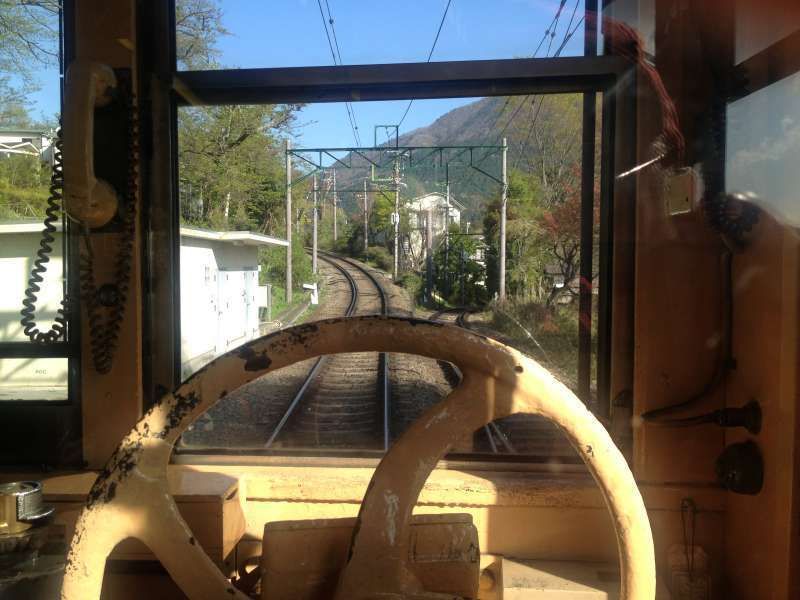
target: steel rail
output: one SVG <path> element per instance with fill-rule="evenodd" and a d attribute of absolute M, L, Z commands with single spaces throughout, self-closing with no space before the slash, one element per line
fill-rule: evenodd
<path fill-rule="evenodd" d="M 300 388 L 294 397 L 263 447 L 266 449 L 270 448 L 306 394 L 309 387 L 321 370 L 327 360 L 327 356 L 323 356 L 318 358 L 309 372 Z M 345 312 L 345 316 L 352 316 L 355 311 L 358 300 L 358 287 L 352 275 L 344 268 L 337 264 L 329 258 L 325 257 L 320 258 L 341 272 L 350 285 L 351 295 L 350 301 Z"/>
<path fill-rule="evenodd" d="M 383 435 L 384 449 L 386 452 L 391 444 L 391 415 L 388 358 L 386 353 L 379 354 L 379 366 L 378 371 L 380 379 L 380 389 L 383 412 Z M 365 275 L 370 281 L 378 292 L 381 306 L 380 315 L 389 315 L 387 295 L 384 288 L 377 278 L 366 268 L 354 261 L 342 256 L 324 252 L 321 252 L 329 257 L 332 257 L 353 267 Z"/>
<path fill-rule="evenodd" d="M 498 440 L 507 453 L 515 454 L 516 450 L 508 437 L 496 423 L 493 421 L 483 426 L 484 432 L 486 436 L 491 450 L 494 455 L 501 453 L 496 440 Z M 446 314 L 457 313 L 454 323 L 458 326 L 469 330 L 469 326 L 466 321 L 466 316 L 469 310 L 460 308 L 453 308 L 451 309 L 442 309 L 434 313 L 430 316 L 430 320 L 434 320 L 445 321 L 442 317 Z"/>

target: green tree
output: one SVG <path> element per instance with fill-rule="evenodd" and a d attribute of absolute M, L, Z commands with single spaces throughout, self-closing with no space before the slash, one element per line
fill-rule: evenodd
<path fill-rule="evenodd" d="M 216 46 L 218 38 L 229 33 L 222 23 L 222 10 L 217 0 L 177 0 L 175 10 L 176 44 L 176 55 L 179 67 L 185 69 L 201 69 L 215 66 L 220 53 Z"/>
<path fill-rule="evenodd" d="M 59 62 L 59 45 L 58 30 L 60 5 L 59 0 L 0 0 L 0 128 L 35 128 L 46 129 L 55 128 L 56 118 L 32 119 L 29 112 L 29 95 L 40 87 L 36 72 L 42 69 L 57 69 Z"/>
<path fill-rule="evenodd" d="M 28 128 L 49 129 L 54 125 L 35 121 L 29 114 L 27 96 L 39 87 L 35 72 L 39 69 L 50 67 L 55 68 L 58 64 L 58 30 L 59 4 L 57 0 L 0 0 L 0 128 Z M 44 212 L 48 191 L 49 169 L 38 156 L 20 155 L 8 155 L 0 157 L 0 218 L 41 217 Z"/>
<path fill-rule="evenodd" d="M 37 83 L 33 72 L 38 68 L 58 65 L 58 24 L 60 5 L 59 0 L 0 0 L 0 73 L 7 76 L 13 74 L 19 81 L 21 86 L 29 91 L 36 88 Z"/>
<path fill-rule="evenodd" d="M 183 109 L 180 114 L 179 131 L 179 163 L 182 199 L 181 204 L 183 222 L 223 229 L 248 229 L 277 235 L 285 225 L 284 205 L 285 201 L 285 176 L 282 137 L 289 134 L 299 105 L 260 105 L 256 106 L 222 106 Z M 294 195 L 299 199 L 303 196 L 297 190 Z"/>
<path fill-rule="evenodd" d="M 393 247 L 394 231 L 394 226 L 392 222 L 392 214 L 394 210 L 394 203 L 386 194 L 377 192 L 373 194 L 373 200 L 371 212 L 369 216 L 369 220 L 370 238 L 375 245 L 381 245 L 387 248 Z"/>
<path fill-rule="evenodd" d="M 487 291 L 485 285 L 485 269 L 476 258 L 482 246 L 479 236 L 467 235 L 460 231 L 458 225 L 451 225 L 447 242 L 443 240 L 438 245 L 433 256 L 435 278 L 434 285 L 442 294 L 449 292 L 446 298 L 451 304 L 467 306 L 483 304 L 487 299 Z"/>
<path fill-rule="evenodd" d="M 542 243 L 541 230 L 538 220 L 542 213 L 543 193 L 537 176 L 518 170 L 512 170 L 509 175 L 507 204 L 506 239 L 506 284 L 508 294 L 530 297 L 540 292 L 544 270 L 547 259 Z M 483 222 L 483 229 L 487 246 L 486 253 L 487 288 L 491 297 L 498 292 L 500 197 L 495 197 L 486 210 Z"/>

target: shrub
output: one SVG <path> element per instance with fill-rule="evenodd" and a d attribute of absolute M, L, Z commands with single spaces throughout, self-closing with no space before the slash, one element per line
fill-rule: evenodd
<path fill-rule="evenodd" d="M 409 272 L 405 272 L 400 278 L 398 282 L 400 286 L 408 290 L 410 296 L 415 302 L 421 295 L 423 287 L 423 279 L 415 273 Z"/>
<path fill-rule="evenodd" d="M 381 269 L 390 273 L 393 269 L 394 261 L 392 256 L 386 248 L 379 246 L 370 246 L 367 251 L 366 256 L 366 261 Z"/>
<path fill-rule="evenodd" d="M 525 351 L 557 375 L 566 384 L 574 390 L 577 386 L 578 334 L 577 302 L 562 306 L 547 307 L 543 302 L 529 301 L 516 301 L 512 299 L 502 303 L 496 302 L 491 304 L 492 320 L 492 328 L 506 335 Z"/>
<path fill-rule="evenodd" d="M 259 249 L 259 258 L 261 266 L 259 277 L 260 286 L 268 282 L 273 284 L 284 285 L 286 264 L 286 249 L 282 247 L 268 246 Z M 310 255 L 305 251 L 302 241 L 298 235 L 292 238 L 292 272 L 293 288 L 297 290 L 302 289 L 302 284 L 314 281 L 315 277 L 312 272 Z"/>

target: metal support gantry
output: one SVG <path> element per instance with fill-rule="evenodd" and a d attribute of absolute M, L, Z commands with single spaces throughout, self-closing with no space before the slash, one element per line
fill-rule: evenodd
<path fill-rule="evenodd" d="M 291 187 L 311 177 L 314 178 L 314 195 L 316 208 L 317 186 L 316 174 L 332 167 L 323 163 L 325 159 L 332 161 L 332 165 L 348 169 L 370 169 L 370 180 L 377 184 L 389 184 L 388 190 L 378 187 L 370 191 L 381 193 L 394 204 L 394 245 L 393 276 L 396 281 L 399 275 L 399 259 L 401 163 L 405 162 L 410 167 L 436 165 L 445 169 L 447 178 L 446 182 L 448 210 L 450 197 L 450 167 L 455 166 L 472 169 L 501 185 L 500 259 L 498 288 L 500 300 L 505 299 L 506 259 L 505 243 L 507 195 L 507 142 L 504 137 L 501 145 L 455 145 L 421 146 L 400 145 L 396 125 L 375 125 L 375 146 L 366 147 L 292 148 L 288 140 L 285 148 L 287 179 L 287 238 L 290 242 L 290 246 L 287 252 L 287 299 L 291 301 Z M 364 221 L 365 251 L 368 243 L 367 191 L 367 178 L 364 179 L 364 189 L 334 189 L 334 240 L 337 236 L 336 223 L 337 194 L 349 192 L 364 194 Z M 500 178 L 481 167 L 483 163 L 489 158 L 500 154 Z M 394 129 L 394 144 L 377 145 L 377 136 L 379 128 Z M 293 157 L 310 166 L 310 170 L 294 180 L 291 166 Z M 376 170 L 391 168 L 391 177 L 376 178 Z M 394 192 L 394 198 L 390 198 L 385 192 Z"/>

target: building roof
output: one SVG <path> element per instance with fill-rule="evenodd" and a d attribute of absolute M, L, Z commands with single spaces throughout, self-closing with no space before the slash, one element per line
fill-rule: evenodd
<path fill-rule="evenodd" d="M 0 136 L 10 136 L 10 135 L 31 137 L 29 136 L 46 137 L 50 137 L 53 133 L 50 131 L 46 131 L 39 129 L 15 128 L 0 128 Z"/>
<path fill-rule="evenodd" d="M 191 227 L 180 227 L 180 236 L 184 237 L 232 243 L 236 245 L 266 246 L 273 245 L 287 247 L 288 243 L 286 240 L 266 235 L 245 231 L 233 231 L 223 232 Z M 42 222 L 38 220 L 9 220 L 0 222 L 0 234 L 27 233 L 40 233 L 43 228 Z M 62 231 L 62 224 L 58 221 L 55 225 L 57 231 Z"/>
<path fill-rule="evenodd" d="M 427 198 L 435 197 L 439 199 L 444 203 L 446 199 L 445 193 L 437 192 L 430 192 L 417 197 L 412 200 L 410 204 L 421 204 L 421 202 Z M 465 210 L 465 206 L 456 200 L 451 193 L 449 200 L 450 206 L 462 212 Z"/>
<path fill-rule="evenodd" d="M 273 245 L 288 247 L 289 244 L 287 240 L 248 231 L 215 231 L 192 227 L 181 226 L 180 231 L 181 237 L 187 237 L 206 240 L 228 242 L 238 245 L 266 246 Z"/>

